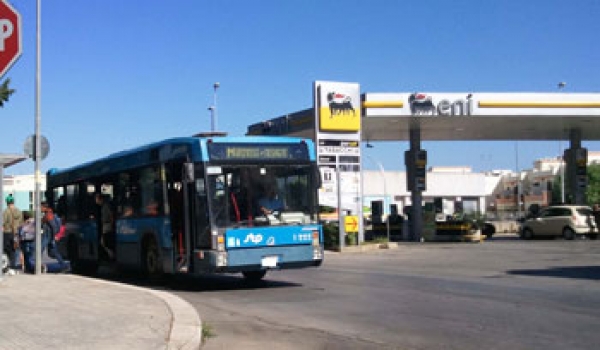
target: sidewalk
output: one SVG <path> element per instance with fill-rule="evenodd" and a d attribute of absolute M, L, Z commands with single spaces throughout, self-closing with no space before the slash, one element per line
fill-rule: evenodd
<path fill-rule="evenodd" d="M 27 350 L 58 349 L 199 349 L 201 340 L 201 321 L 195 309 L 180 298 L 169 293 L 122 284 L 66 274 L 52 274 L 34 275 L 20 274 L 13 276 L 4 276 L 0 283 L 0 350 L 29 349 Z"/>

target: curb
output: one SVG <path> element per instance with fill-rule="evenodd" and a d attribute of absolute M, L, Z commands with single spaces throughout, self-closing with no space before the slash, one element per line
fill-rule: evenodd
<path fill-rule="evenodd" d="M 176 295 L 167 292 L 148 289 L 116 282 L 93 279 L 75 275 L 70 275 L 74 278 L 80 278 L 95 283 L 106 284 L 148 293 L 160 299 L 167 305 L 172 317 L 170 332 L 166 349 L 170 349 L 195 350 L 200 349 L 202 340 L 202 322 L 200 317 L 191 304 Z"/>
<path fill-rule="evenodd" d="M 198 314 L 190 303 L 177 296 L 167 292 L 151 290 L 146 291 L 160 298 L 166 303 L 170 310 L 173 318 L 171 328 L 167 349 L 196 350 L 200 348 L 202 340 L 202 322 Z"/>

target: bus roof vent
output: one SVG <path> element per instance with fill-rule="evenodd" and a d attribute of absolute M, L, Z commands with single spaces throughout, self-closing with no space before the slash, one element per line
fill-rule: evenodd
<path fill-rule="evenodd" d="M 227 136 L 227 132 L 212 131 L 210 132 L 201 132 L 193 135 L 193 137 L 207 138 L 212 137 L 223 137 Z"/>

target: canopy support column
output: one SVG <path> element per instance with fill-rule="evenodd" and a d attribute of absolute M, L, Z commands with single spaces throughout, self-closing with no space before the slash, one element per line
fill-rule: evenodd
<path fill-rule="evenodd" d="M 422 191 L 418 183 L 418 178 L 416 162 L 416 155 L 421 149 L 421 133 L 420 126 L 416 123 L 412 123 L 409 133 L 410 133 L 410 146 L 408 159 L 405 161 L 408 168 L 407 174 L 409 187 L 411 194 L 412 209 L 411 210 L 411 231 L 410 240 L 420 242 L 422 237 L 423 220 L 422 199 Z"/>

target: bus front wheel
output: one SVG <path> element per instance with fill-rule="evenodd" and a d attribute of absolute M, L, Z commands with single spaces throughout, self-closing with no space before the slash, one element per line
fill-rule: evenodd
<path fill-rule="evenodd" d="M 259 271 L 246 271 L 242 272 L 243 275 L 246 280 L 252 282 L 256 282 L 262 280 L 263 278 L 266 274 L 266 270 L 261 270 Z"/>
<path fill-rule="evenodd" d="M 152 279 L 160 279 L 163 274 L 162 265 L 160 259 L 160 255 L 158 245 L 153 237 L 145 241 L 143 252 L 143 265 L 146 276 Z"/>

